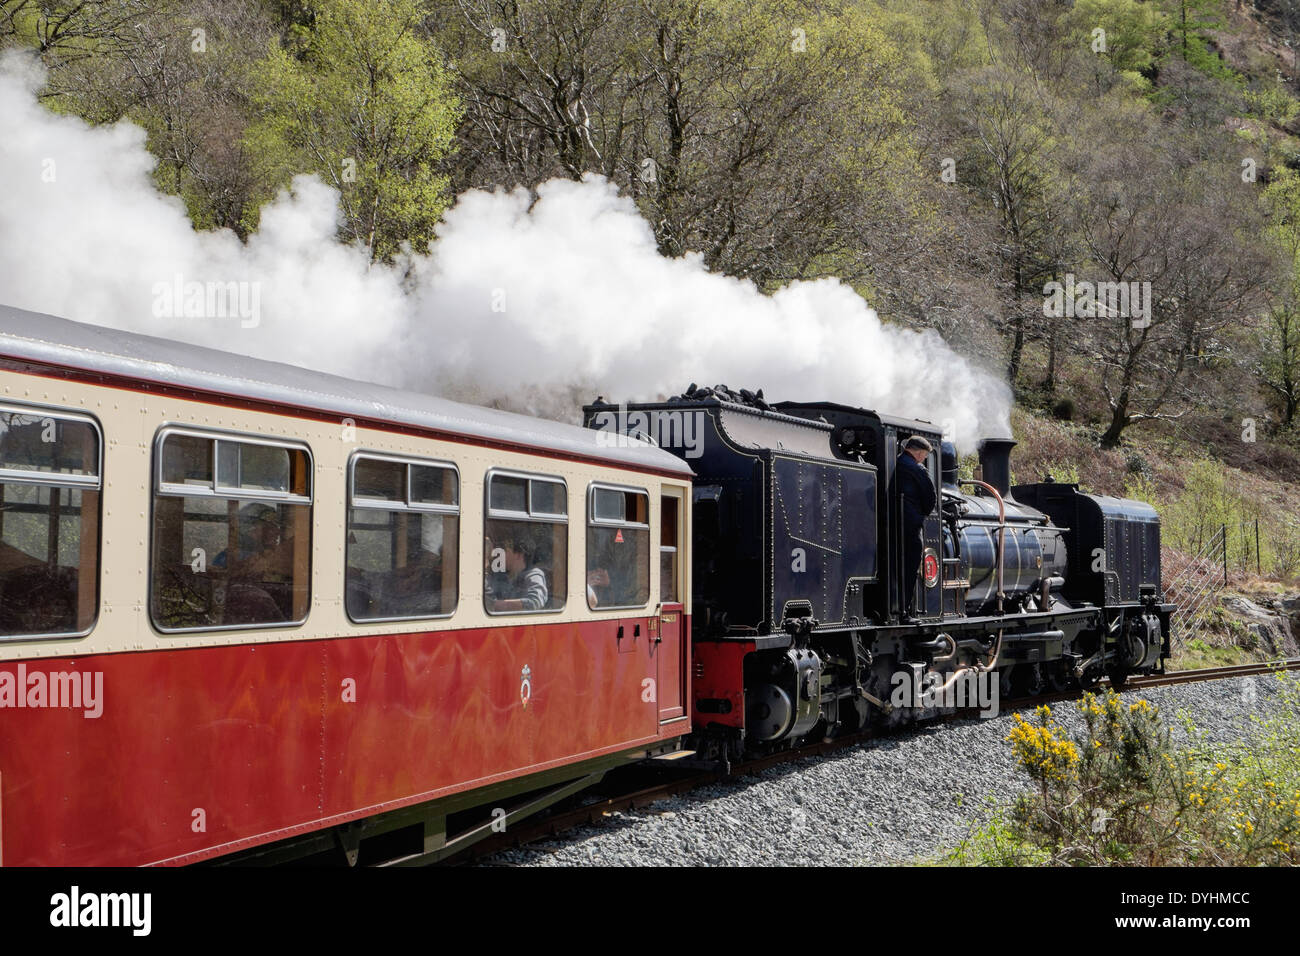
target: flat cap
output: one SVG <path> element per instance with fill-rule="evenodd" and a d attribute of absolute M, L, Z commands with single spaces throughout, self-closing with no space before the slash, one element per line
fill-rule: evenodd
<path fill-rule="evenodd" d="M 928 453 L 933 452 L 933 447 L 929 441 L 923 437 L 919 436 L 912 436 L 906 442 L 904 447 L 908 449 L 922 449 Z"/>

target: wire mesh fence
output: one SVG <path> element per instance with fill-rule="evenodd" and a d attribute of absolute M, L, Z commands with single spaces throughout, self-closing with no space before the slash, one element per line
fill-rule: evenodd
<path fill-rule="evenodd" d="M 1204 625 L 1207 613 L 1216 603 L 1218 591 L 1227 584 L 1229 567 L 1228 556 L 1229 531 L 1226 525 L 1221 525 L 1195 554 L 1190 556 L 1172 551 L 1163 564 L 1163 588 L 1165 600 L 1177 604 L 1178 610 L 1171 623 L 1173 639 L 1184 642 L 1195 636 Z"/>

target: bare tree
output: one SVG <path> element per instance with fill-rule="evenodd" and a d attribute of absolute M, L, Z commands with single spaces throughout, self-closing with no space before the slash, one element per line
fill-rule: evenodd
<path fill-rule="evenodd" d="M 1220 162 L 1198 164 L 1170 131 L 1158 141 L 1142 132 L 1150 129 L 1150 117 L 1139 109 L 1103 109 L 1097 119 L 1132 135 L 1128 150 L 1092 154 L 1086 188 L 1075 208 L 1075 221 L 1085 252 L 1080 268 L 1091 280 L 1123 284 L 1131 292 L 1130 308 L 1097 310 L 1100 314 L 1075 320 L 1080 339 L 1099 362 L 1099 381 L 1111 414 L 1100 443 L 1105 447 L 1117 446 L 1124 431 L 1134 423 L 1179 417 L 1188 410 L 1189 386 L 1224 360 L 1224 334 L 1232 325 L 1251 320 L 1261 303 L 1260 288 L 1268 273 L 1269 261 L 1250 246 L 1250 235 L 1258 229 L 1251 200 L 1226 149 Z"/>
<path fill-rule="evenodd" d="M 1293 427 L 1300 410 L 1300 302 L 1293 293 L 1269 310 L 1261 349 L 1262 359 L 1259 370 L 1260 381 L 1278 404 L 1280 411 L 1280 424 L 1283 429 Z"/>
<path fill-rule="evenodd" d="M 908 129 L 906 66 L 896 46 L 860 11 L 810 11 L 797 31 L 767 3 L 704 3 L 699 0 L 538 0 L 527 4 L 494 0 L 456 0 L 438 5 L 439 35 L 449 35 L 466 114 L 460 133 L 460 185 L 535 184 L 550 176 L 601 173 L 628 189 L 646 214 L 665 255 L 697 250 L 711 269 L 749 277 L 765 287 L 797 278 L 837 274 L 854 281 L 878 281 L 934 247 L 933 228 L 912 228 L 923 203 L 915 174 L 916 154 Z M 878 282 L 881 288 L 905 290 L 903 282 Z"/>
<path fill-rule="evenodd" d="M 49 78 L 41 96 L 94 123 L 111 123 L 127 117 L 148 131 L 150 150 L 160 159 L 154 175 L 163 189 L 181 195 L 197 225 L 230 227 L 242 233 L 250 226 L 255 200 L 266 193 L 256 159 L 242 139 L 250 113 L 243 88 L 249 65 L 263 54 L 275 34 L 270 17 L 259 0 L 148 0 L 27 3 L 23 0 L 0 0 L 0 36 L 30 44 L 46 65 Z"/>
<path fill-rule="evenodd" d="M 628 17 L 638 15 L 637 5 L 623 0 L 452 0 L 434 7 L 435 29 L 455 64 L 466 108 L 463 150 L 476 179 L 512 184 L 531 184 L 556 174 L 578 179 L 587 171 L 613 172 L 610 163 L 620 129 L 619 107 L 626 99 L 627 51 L 622 48 Z"/>
<path fill-rule="evenodd" d="M 64 64 L 87 59 L 136 45 L 134 28 L 141 20 L 164 12 L 172 5 L 162 0 L 5 0 L 0 0 L 0 43 L 21 43 L 31 45 L 46 61 Z"/>
<path fill-rule="evenodd" d="M 1047 91 L 1031 75 L 1003 66 L 992 66 L 966 72 L 954 78 L 950 91 L 954 126 L 964 134 L 968 159 L 962 166 L 969 169 L 968 182 L 985 200 L 998 225 L 996 252 L 1005 300 L 1005 326 L 1011 338 L 1007 374 L 1013 386 L 1018 382 L 1027 337 L 1043 332 L 1042 287 L 1047 279 L 1058 273 L 1065 244 L 1054 181 L 1058 175 L 1052 156 L 1057 134 Z"/>

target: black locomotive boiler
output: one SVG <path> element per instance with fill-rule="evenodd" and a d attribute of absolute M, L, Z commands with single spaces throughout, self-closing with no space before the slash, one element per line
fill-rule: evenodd
<path fill-rule="evenodd" d="M 1160 671 L 1169 652 L 1170 606 L 1161 597 L 1159 516 L 1144 502 L 1083 493 L 1076 485 L 1050 481 L 1010 487 L 1011 438 L 980 442 L 980 479 L 959 482 L 955 450 L 932 424 L 826 402 L 765 402 L 761 393 L 692 387 L 668 402 L 613 405 L 599 400 L 583 409 L 588 427 L 652 442 L 682 457 L 693 468 L 692 689 L 697 750 L 719 759 L 792 745 L 798 741 L 931 716 L 953 708 L 951 690 L 977 681 L 996 684 L 998 698 L 1093 685 L 1103 676 L 1120 685 L 1129 674 Z M 905 617 L 901 506 L 893 475 L 899 451 L 911 436 L 922 436 L 943 452 L 926 460 L 937 499 L 922 528 L 924 551 L 910 618 Z M 910 697 L 900 706 L 899 689 L 934 692 Z"/>

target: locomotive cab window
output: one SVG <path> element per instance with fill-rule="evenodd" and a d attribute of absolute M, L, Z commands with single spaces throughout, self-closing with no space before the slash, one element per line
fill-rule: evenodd
<path fill-rule="evenodd" d="M 588 494 L 587 561 L 587 600 L 591 609 L 631 608 L 644 606 L 649 600 L 650 559 L 649 497 L 645 491 L 592 484 Z"/>
<path fill-rule="evenodd" d="M 306 618 L 310 599 L 310 561 L 312 486 L 312 459 L 306 446 L 294 443 L 169 429 L 161 431 L 156 446 L 150 609 L 154 625 L 163 632 L 301 624 Z"/>
<path fill-rule="evenodd" d="M 102 442 L 98 426 L 90 417 L 0 405 L 0 638 L 74 637 L 88 634 L 96 619 L 98 604 L 98 569 Z"/>
<path fill-rule="evenodd" d="M 567 486 L 562 479 L 497 471 L 488 473 L 484 552 L 485 575 L 484 594 L 485 608 L 491 614 L 555 611 L 564 608 L 567 592 L 567 554 L 568 530 Z"/>
<path fill-rule="evenodd" d="M 458 594 L 459 515 L 459 477 L 454 464 L 363 454 L 352 459 L 347 541 L 346 612 L 353 621 L 401 620 L 450 616 L 456 610 Z"/>

